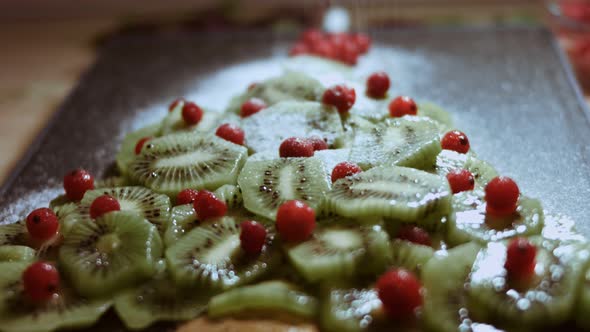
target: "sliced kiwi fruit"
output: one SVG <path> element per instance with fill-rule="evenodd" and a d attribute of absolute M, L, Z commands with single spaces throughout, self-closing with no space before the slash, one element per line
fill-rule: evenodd
<path fill-rule="evenodd" d="M 349 280 L 366 274 L 377 274 L 384 271 L 391 259 L 391 252 L 388 233 L 378 224 L 366 225 L 359 226 L 358 222 L 336 218 L 329 221 L 323 221 L 310 240 L 293 245 L 286 245 L 286 253 L 291 263 L 303 278 L 312 283 L 329 280 Z"/>
<path fill-rule="evenodd" d="M 240 174 L 238 182 L 243 194 L 244 207 L 251 212 L 269 219 L 275 219 L 278 207 L 287 200 L 302 200 L 317 212 L 321 209 L 323 197 L 329 189 L 329 184 L 326 177 L 323 164 L 319 159 L 311 157 L 309 158 L 284 158 L 267 161 L 247 161 Z"/>
<path fill-rule="evenodd" d="M 53 199 L 49 202 L 49 208 L 53 210 L 56 213 L 63 206 L 67 204 L 73 202 L 64 194 L 60 195 Z"/>
<path fill-rule="evenodd" d="M 375 289 L 369 288 L 339 287 L 335 287 L 322 291 L 320 310 L 320 325 L 323 331 L 334 332 L 356 332 L 373 330 L 379 321 L 383 319 L 382 304 Z"/>
<path fill-rule="evenodd" d="M 145 146 L 142 152 L 129 166 L 131 177 L 137 182 L 156 192 L 165 194 L 174 197 L 182 190 L 186 188 L 213 190 L 224 184 L 235 184 L 239 170 L 243 163 L 247 154 L 246 148 L 232 143 L 212 135 L 205 135 L 190 133 L 180 133 L 151 140 Z"/>
<path fill-rule="evenodd" d="M 514 214 L 507 217 L 494 217 L 486 213 L 486 205 L 483 192 L 479 190 L 463 192 L 453 195 L 453 212 L 450 216 L 447 228 L 447 240 L 451 245 L 455 245 L 471 241 L 478 241 L 484 243 L 491 241 L 497 241 L 517 236 L 526 236 L 537 235 L 542 232 L 544 221 L 544 216 L 542 206 L 538 200 L 522 197 L 518 200 L 518 206 Z"/>
<path fill-rule="evenodd" d="M 240 245 L 240 220 L 230 217 L 223 217 L 212 222 L 196 227 L 166 250 L 166 258 L 172 278 L 180 287 L 191 287 L 213 291 L 224 290 L 251 282 L 260 278 L 270 271 L 281 260 L 274 242 L 274 232 L 268 228 L 267 243 L 258 257 L 250 257 L 243 252 Z"/>
<path fill-rule="evenodd" d="M 121 187 L 130 185 L 128 178 L 127 178 L 123 176 L 111 176 L 113 177 L 109 177 L 102 179 L 95 180 L 95 189 L 110 188 L 117 187 Z"/>
<path fill-rule="evenodd" d="M 318 303 L 316 298 L 299 289 L 295 285 L 282 281 L 273 280 L 260 283 L 255 285 L 239 287 L 213 297 L 209 303 L 208 314 L 210 318 L 217 319 L 230 316 L 233 317 L 259 317 L 292 321 L 304 320 L 307 321 L 312 320 L 316 317 L 318 310 Z"/>
<path fill-rule="evenodd" d="M 351 149 L 350 160 L 365 170 L 380 165 L 395 165 L 426 169 L 434 164 L 435 158 L 441 150 L 439 130 L 436 123 L 429 119 L 412 116 L 407 116 L 396 119 L 387 119 L 369 128 L 360 127 L 355 131 Z"/>
<path fill-rule="evenodd" d="M 475 181 L 475 189 L 483 189 L 493 178 L 498 176 L 497 171 L 488 163 L 477 158 L 474 153 L 470 151 L 466 154 L 462 154 L 451 150 L 442 150 L 436 158 L 435 172 L 440 175 L 445 176 L 452 171 L 457 170 L 466 169 L 472 173 Z"/>
<path fill-rule="evenodd" d="M 590 317 L 587 315 L 590 311 L 590 266 L 586 271 L 582 280 L 577 302 L 575 309 L 574 317 L 577 325 L 586 330 L 590 330 Z"/>
<path fill-rule="evenodd" d="M 225 202 L 228 208 L 232 209 L 241 207 L 243 203 L 243 199 L 242 192 L 239 186 L 229 184 L 220 187 L 214 191 L 215 196 L 219 199 Z"/>
<path fill-rule="evenodd" d="M 161 124 L 160 129 L 158 132 L 158 136 L 164 136 L 175 132 L 186 131 L 204 132 L 205 133 L 213 131 L 220 122 L 221 113 L 209 110 L 203 110 L 203 115 L 200 121 L 194 125 L 188 125 L 184 120 L 182 114 L 182 109 L 184 105 L 184 102 L 180 101 L 173 110 L 166 115 Z"/>
<path fill-rule="evenodd" d="M 569 243 L 574 242 L 583 243 L 587 242 L 586 238 L 576 230 L 575 221 L 568 216 L 557 214 L 544 215 L 544 225 L 541 234 L 544 238 L 557 241 L 564 243 Z"/>
<path fill-rule="evenodd" d="M 330 149 L 317 151 L 314 153 L 314 157 L 321 160 L 323 163 L 324 169 L 329 183 L 331 183 L 331 175 L 333 170 L 336 165 L 342 162 L 348 161 L 350 153 L 350 149 L 343 148 L 341 149 Z"/>
<path fill-rule="evenodd" d="M 590 256 L 590 252 L 586 247 L 576 243 L 572 244 L 564 244 L 539 237 L 530 237 L 530 241 L 537 246 L 536 263 L 532 280 L 528 288 L 514 288 L 507 279 L 506 274 L 505 264 L 508 241 L 488 243 L 486 248 L 479 254 L 473 266 L 470 276 L 468 296 L 470 308 L 474 318 L 502 327 L 544 327 L 562 323 L 571 318 L 573 313 L 576 299 Z"/>
<path fill-rule="evenodd" d="M 451 196 L 447 181 L 439 176 L 410 168 L 393 166 L 375 168 L 339 180 L 332 184 L 332 190 L 326 194 L 326 209 L 342 216 L 358 218 L 377 216 L 392 218 L 406 222 L 416 222 L 420 224 L 426 221 L 422 218 L 432 213 L 447 214 L 450 210 Z"/>
<path fill-rule="evenodd" d="M 0 263 L 0 322 L 1 330 L 5 332 L 46 332 L 65 329 L 78 329 L 91 326 L 107 311 L 111 304 L 111 300 L 103 299 L 91 300 L 79 297 L 62 280 L 58 295 L 48 302 L 41 304 L 34 304 L 27 300 L 23 290 L 21 277 L 29 262 L 19 262 L 17 263 Z"/>
<path fill-rule="evenodd" d="M 7 224 L 0 225 L 0 246 L 9 245 L 28 245 L 28 234 L 25 222 L 21 220 L 15 223 Z"/>
<path fill-rule="evenodd" d="M 285 68 L 288 72 L 304 72 L 320 82 L 325 86 L 332 86 L 332 85 L 350 81 L 354 78 L 354 72 L 351 67 L 341 62 L 322 57 L 311 55 L 297 55 L 299 56 L 289 57 L 283 64 Z M 357 90 L 357 97 L 359 93 Z"/>
<path fill-rule="evenodd" d="M 421 272 L 424 266 L 434 255 L 435 251 L 432 247 L 411 242 L 399 239 L 395 239 L 390 243 L 392 254 L 392 265 L 404 268 L 415 273 L 417 275 L 421 275 Z"/>
<path fill-rule="evenodd" d="M 134 160 L 136 156 L 135 151 L 136 146 L 139 140 L 145 137 L 153 137 L 157 136 L 160 130 L 161 124 L 159 123 L 155 123 L 139 129 L 130 133 L 126 135 L 122 142 L 118 152 L 115 158 L 117 167 L 120 173 L 124 175 L 128 174 L 128 167 L 133 160 Z"/>
<path fill-rule="evenodd" d="M 429 118 L 437 123 L 439 128 L 441 132 L 446 132 L 450 130 L 454 127 L 453 121 L 451 115 L 447 112 L 440 106 L 430 102 L 421 102 L 418 106 L 418 110 L 417 115 L 423 117 Z"/>
<path fill-rule="evenodd" d="M 164 242 L 167 247 L 171 246 L 194 228 L 200 224 L 193 206 L 193 204 L 187 204 L 185 205 L 180 205 L 172 208 L 168 225 L 168 227 L 164 235 Z"/>
<path fill-rule="evenodd" d="M 0 262 L 20 262 L 18 261 L 31 262 L 36 259 L 36 251 L 28 246 L 18 245 L 4 245 L 0 247 Z"/>
<path fill-rule="evenodd" d="M 80 221 L 73 225 L 71 231 L 65 238 L 59 252 L 59 260 L 67 277 L 78 292 L 83 295 L 92 297 L 103 296 L 131 286 L 138 282 L 146 280 L 154 274 L 163 250 L 163 244 L 156 227 L 136 213 L 125 211 L 114 211 L 106 214 L 92 221 Z"/>
<path fill-rule="evenodd" d="M 251 152 L 262 152 L 267 151 L 274 152 L 278 158 L 279 147 L 284 140 L 290 137 L 300 137 L 304 138 L 316 136 L 326 141 L 329 147 L 336 148 L 342 145 L 343 129 L 338 112 L 317 102 L 283 101 L 243 119 L 242 128 L 245 133 L 246 144 Z M 272 126 L 272 130 L 268 129 Z"/>
<path fill-rule="evenodd" d="M 170 216 L 170 199 L 168 196 L 156 193 L 149 189 L 138 186 L 130 186 L 128 187 L 123 187 L 105 188 L 87 191 L 80 203 L 84 207 L 88 207 L 88 212 L 91 205 L 96 198 L 103 195 L 108 195 L 116 199 L 120 205 L 121 211 L 125 211 L 134 212 L 142 216 L 157 227 L 162 234 L 166 229 Z"/>

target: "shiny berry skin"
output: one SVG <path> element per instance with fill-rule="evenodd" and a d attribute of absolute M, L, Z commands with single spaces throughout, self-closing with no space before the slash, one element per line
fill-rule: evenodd
<path fill-rule="evenodd" d="M 398 96 L 390 102 L 388 106 L 389 112 L 391 117 L 401 117 L 407 115 L 417 115 L 418 108 L 415 102 L 412 98 L 405 96 Z"/>
<path fill-rule="evenodd" d="M 250 220 L 248 221 L 243 221 L 240 225 L 241 230 L 240 237 L 240 241 L 241 247 L 245 253 L 251 256 L 256 256 L 260 254 L 266 241 L 267 231 L 263 225 L 255 221 Z"/>
<path fill-rule="evenodd" d="M 311 143 L 315 152 L 316 151 L 324 150 L 328 149 L 328 145 L 325 140 L 317 136 L 315 136 L 308 139 Z"/>
<path fill-rule="evenodd" d="M 427 246 L 431 246 L 432 244 L 429 233 L 423 229 L 419 227 L 411 225 L 403 225 L 398 231 L 396 238 L 407 241 L 417 244 Z"/>
<path fill-rule="evenodd" d="M 226 123 L 218 127 L 216 131 L 216 136 L 233 143 L 239 145 L 243 145 L 245 141 L 245 134 L 243 130 L 238 126 L 233 124 Z"/>
<path fill-rule="evenodd" d="M 300 42 L 298 43 L 296 43 L 289 51 L 289 56 L 295 56 L 305 54 L 309 54 L 310 52 L 310 47 L 304 43 Z"/>
<path fill-rule="evenodd" d="M 355 44 L 359 53 L 361 54 L 365 54 L 369 50 L 371 43 L 371 38 L 364 34 L 356 34 L 351 36 L 351 39 Z"/>
<path fill-rule="evenodd" d="M 336 50 L 330 42 L 326 40 L 327 41 L 320 41 L 313 45 L 311 49 L 312 53 L 321 57 L 330 58 L 330 59 L 334 58 L 336 54 Z"/>
<path fill-rule="evenodd" d="M 77 201 L 82 199 L 86 191 L 94 189 L 94 179 L 92 175 L 87 171 L 82 169 L 78 169 L 68 173 L 64 177 L 64 187 L 67 197 L 71 200 Z"/>
<path fill-rule="evenodd" d="M 368 77 L 367 82 L 367 89 L 366 91 L 367 95 L 373 98 L 384 98 L 387 92 L 390 87 L 390 80 L 388 75 L 384 72 L 375 72 Z"/>
<path fill-rule="evenodd" d="M 324 39 L 324 35 L 320 30 L 316 29 L 308 29 L 301 34 L 301 39 L 305 44 L 310 45 L 316 44 L 316 43 L 321 41 Z"/>
<path fill-rule="evenodd" d="M 243 103 L 241 107 L 240 112 L 241 117 L 248 117 L 258 112 L 267 107 L 266 103 L 261 99 L 257 98 L 252 98 L 247 101 Z"/>
<path fill-rule="evenodd" d="M 135 147 L 135 154 L 138 155 L 140 154 L 142 149 L 146 142 L 153 138 L 151 137 L 142 137 L 137 143 Z"/>
<path fill-rule="evenodd" d="M 40 208 L 33 211 L 27 216 L 26 221 L 26 227 L 29 234 L 32 239 L 38 241 L 46 241 L 51 239 L 57 234 L 59 227 L 59 223 L 58 219 L 56 215 L 51 209 L 47 208 Z"/>
<path fill-rule="evenodd" d="M 202 221 L 221 217 L 225 215 L 227 211 L 227 206 L 225 202 L 217 198 L 214 193 L 204 190 L 198 191 L 198 193 L 193 203 L 193 206 L 197 214 L 199 220 Z"/>
<path fill-rule="evenodd" d="M 282 239 L 287 242 L 301 242 L 310 238 L 315 228 L 315 211 L 303 202 L 296 200 L 291 200 L 280 205 L 277 212 L 276 223 L 276 228 Z"/>
<path fill-rule="evenodd" d="M 33 302 L 40 303 L 46 302 L 52 299 L 59 289 L 60 279 L 59 273 L 55 267 L 48 263 L 39 261 L 29 265 L 23 273 L 22 277 L 24 292 L 29 299 Z"/>
<path fill-rule="evenodd" d="M 445 134 L 441 140 L 441 145 L 442 149 L 449 150 L 464 154 L 468 152 L 470 148 L 470 144 L 467 136 L 463 133 L 457 130 L 453 130 Z"/>
<path fill-rule="evenodd" d="M 203 116 L 203 111 L 199 106 L 192 102 L 185 102 L 182 108 L 182 115 L 184 122 L 188 125 L 194 125 L 198 124 L 201 120 Z"/>
<path fill-rule="evenodd" d="M 185 189 L 181 191 L 177 194 L 176 201 L 176 206 L 181 205 L 190 204 L 194 203 L 195 200 L 199 192 L 193 189 Z"/>
<path fill-rule="evenodd" d="M 486 185 L 485 190 L 486 209 L 488 213 L 498 216 L 505 216 L 514 213 L 517 207 L 517 203 L 520 193 L 518 185 L 509 177 L 500 176 L 494 178 Z"/>
<path fill-rule="evenodd" d="M 465 191 L 469 191 L 474 189 L 475 180 L 473 174 L 469 171 L 465 169 L 461 169 L 457 170 L 450 171 L 446 176 L 453 194 Z"/>
<path fill-rule="evenodd" d="M 518 237 L 511 240 L 507 248 L 507 253 L 505 265 L 509 278 L 514 279 L 525 279 L 531 276 L 534 271 L 537 248 L 525 238 Z"/>
<path fill-rule="evenodd" d="M 109 212 L 116 211 L 120 211 L 121 208 L 119 203 L 116 199 L 111 196 L 107 195 L 103 195 L 96 198 L 92 203 L 90 207 L 90 214 L 91 218 L 95 219 Z"/>
<path fill-rule="evenodd" d="M 416 309 L 422 305 L 423 301 L 421 293 L 421 284 L 414 274 L 404 269 L 392 269 L 381 276 L 378 280 L 376 286 L 379 297 L 383 305 L 385 311 L 390 318 L 397 320 L 411 320 L 415 315 Z"/>
<path fill-rule="evenodd" d="M 356 98 L 356 94 L 354 88 L 349 88 L 343 85 L 337 85 L 330 88 L 325 91 L 322 98 L 322 102 L 327 105 L 334 106 L 340 113 L 344 113 L 349 111 L 355 103 Z"/>
<path fill-rule="evenodd" d="M 339 45 L 334 47 L 335 58 L 340 61 L 345 63 L 351 66 L 356 65 L 358 58 L 359 52 L 358 54 L 357 46 L 353 43 L 349 41 L 345 41 Z"/>
<path fill-rule="evenodd" d="M 282 142 L 279 148 L 279 154 L 281 158 L 294 157 L 310 157 L 314 155 L 314 148 L 312 143 L 310 140 L 296 137 L 292 137 L 287 139 Z"/>
<path fill-rule="evenodd" d="M 168 108 L 169 112 L 171 112 L 177 107 L 179 103 L 183 102 L 184 104 L 185 100 L 184 98 L 178 98 L 171 103 L 170 104 Z"/>
<path fill-rule="evenodd" d="M 338 164 L 337 164 L 332 171 L 331 175 L 331 179 L 333 183 L 340 179 L 349 176 L 356 174 L 361 172 L 362 170 L 359 166 L 353 163 L 349 162 L 342 162 Z"/>

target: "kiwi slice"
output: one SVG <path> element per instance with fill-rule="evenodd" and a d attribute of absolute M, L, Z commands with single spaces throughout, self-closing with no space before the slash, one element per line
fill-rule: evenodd
<path fill-rule="evenodd" d="M 274 242 L 274 232 L 269 229 L 266 244 L 258 257 L 248 257 L 240 248 L 240 220 L 230 217 L 224 217 L 215 221 L 196 227 L 166 250 L 166 258 L 171 275 L 174 280 L 179 286 L 188 287 L 193 287 L 210 290 L 223 290 L 251 282 L 261 277 L 270 271 L 279 261 L 280 257 L 277 253 Z"/>
<path fill-rule="evenodd" d="M 332 184 L 332 190 L 326 194 L 326 209 L 342 216 L 358 218 L 380 216 L 392 218 L 406 222 L 416 222 L 420 224 L 425 222 L 422 218 L 434 212 L 445 214 L 449 212 L 451 199 L 447 181 L 439 176 L 410 168 L 393 166 L 375 168 L 339 180 Z"/>
<path fill-rule="evenodd" d="M 265 109 L 242 120 L 242 128 L 245 132 L 246 144 L 251 152 L 262 152 L 267 151 L 274 152 L 278 158 L 279 147 L 284 140 L 290 137 L 311 137 L 316 136 L 325 140 L 329 147 L 336 148 L 342 144 L 343 129 L 338 112 L 317 102 L 284 101 Z M 273 130 L 268 130 L 271 125 Z"/>
<path fill-rule="evenodd" d="M 0 322 L 1 330 L 5 332 L 46 332 L 65 329 L 78 329 L 93 325 L 111 305 L 111 301 L 106 299 L 90 300 L 78 296 L 62 281 L 59 296 L 44 304 L 33 304 L 27 300 L 23 290 L 21 277 L 29 262 L 19 262 L 17 263 L 0 263 Z"/>
<path fill-rule="evenodd" d="M 565 243 L 569 243 L 574 242 L 583 243 L 587 242 L 586 238 L 576 230 L 575 221 L 568 216 L 556 214 L 558 215 L 545 215 L 543 228 L 541 234 L 544 238 Z"/>
<path fill-rule="evenodd" d="M 286 282 L 273 280 L 260 283 L 255 285 L 239 287 L 218 295 L 212 298 L 209 303 L 208 314 L 210 318 L 216 319 L 231 316 L 260 317 L 287 320 L 313 320 L 317 314 L 318 306 L 316 298 L 299 289 L 294 285 Z"/>
<path fill-rule="evenodd" d="M 286 246 L 286 253 L 291 263 L 301 276 L 311 283 L 328 280 L 340 280 L 351 279 L 358 276 L 383 272 L 391 259 L 391 252 L 388 235 L 380 225 L 376 224 L 359 226 L 358 222 L 340 219 L 332 219 L 334 220 L 321 222 L 322 226 L 315 231 L 312 238 L 302 243 Z"/>
<path fill-rule="evenodd" d="M 477 158 L 471 151 L 466 154 L 457 153 L 457 152 L 449 150 L 442 150 L 436 158 L 435 172 L 440 175 L 445 176 L 452 171 L 462 169 L 467 169 L 473 174 L 476 189 L 484 189 L 488 182 L 498 175 L 497 171 L 488 163 Z"/>
<path fill-rule="evenodd" d="M 328 182 L 331 183 L 331 175 L 333 170 L 336 165 L 342 162 L 348 161 L 350 153 L 350 149 L 343 148 L 341 149 L 330 149 L 317 151 L 314 153 L 314 157 L 321 160 L 323 162 L 324 170 L 328 179 Z"/>
<path fill-rule="evenodd" d="M 426 118 L 411 116 L 407 116 L 396 119 L 387 119 L 369 128 L 360 127 L 355 131 L 351 149 L 350 160 L 358 164 L 361 168 L 366 169 L 381 165 L 395 165 L 426 169 L 434 164 L 437 154 L 441 151 L 439 131 L 436 123 Z"/>
<path fill-rule="evenodd" d="M 142 216 L 157 227 L 161 234 L 165 231 L 170 217 L 170 199 L 167 195 L 158 194 L 147 188 L 136 186 L 125 187 L 105 188 L 95 190 L 87 191 L 80 203 L 82 207 L 88 207 L 88 212 L 93 201 L 98 197 L 104 195 L 108 195 L 116 199 L 119 203 L 122 211 L 127 211 L 136 213 Z"/>
<path fill-rule="evenodd" d="M 102 179 L 96 180 L 95 183 L 95 189 L 110 188 L 117 187 L 121 187 L 130 185 L 130 184 L 127 178 L 123 176 L 111 176 L 113 177 L 109 177 Z"/>
<path fill-rule="evenodd" d="M 28 234 L 24 220 L 19 220 L 18 222 L 9 224 L 0 225 L 0 246 L 9 245 L 28 245 Z"/>
<path fill-rule="evenodd" d="M 164 242 L 167 247 L 171 246 L 194 228 L 199 225 L 196 213 L 192 204 L 187 204 L 185 205 L 180 205 L 173 208 L 172 207 L 170 220 L 168 224 L 168 227 L 164 235 Z"/>
<path fill-rule="evenodd" d="M 267 161 L 247 161 L 239 176 L 238 183 L 243 192 L 244 207 L 251 212 L 269 219 L 275 219 L 276 211 L 280 205 L 286 201 L 295 199 L 303 201 L 316 211 L 321 210 L 322 201 L 325 194 L 329 189 L 329 184 L 326 177 L 323 164 L 319 159 L 312 157 L 308 158 L 284 158 Z"/>
<path fill-rule="evenodd" d="M 440 106 L 430 102 L 423 102 L 418 104 L 418 111 L 417 115 L 423 117 L 429 118 L 437 123 L 439 129 L 442 133 L 447 132 L 454 127 L 453 121 L 451 115 L 447 112 Z"/>
<path fill-rule="evenodd" d="M 0 247 L 0 262 L 19 262 L 17 261 L 31 262 L 36 259 L 36 251 L 29 247 L 21 245 L 4 245 Z"/>
<path fill-rule="evenodd" d="M 590 255 L 589 249 L 579 244 L 564 244 L 539 237 L 533 237 L 529 240 L 537 246 L 535 273 L 532 283 L 528 289 L 514 289 L 507 280 L 504 266 L 506 258 L 507 241 L 488 243 L 486 248 L 479 254 L 473 266 L 470 278 L 468 295 L 470 308 L 473 316 L 483 321 L 490 322 L 497 326 L 518 327 L 543 327 L 562 323 L 571 318 L 574 311 L 576 297 L 583 278 Z"/>
<path fill-rule="evenodd" d="M 365 288 L 335 287 L 322 292 L 320 311 L 320 325 L 323 331 L 334 332 L 356 332 L 373 330 L 379 321 L 384 319 L 381 309 L 382 305 L 376 289 Z"/>
<path fill-rule="evenodd" d="M 215 190 L 214 193 L 217 198 L 225 202 L 227 206 L 231 209 L 241 207 L 243 203 L 243 199 L 242 192 L 239 186 L 228 184 L 229 185 L 224 185 Z"/>
<path fill-rule="evenodd" d="M 289 72 L 304 72 L 311 77 L 319 81 L 325 86 L 332 86 L 332 85 L 350 81 L 354 78 L 354 72 L 351 67 L 341 62 L 322 57 L 311 55 L 297 55 L 299 56 L 290 57 L 283 62 L 285 69 Z M 365 91 L 364 90 L 357 90 L 357 98 L 360 93 L 359 91 Z"/>
<path fill-rule="evenodd" d="M 59 260 L 66 275 L 80 294 L 87 296 L 103 296 L 131 286 L 152 276 L 156 270 L 157 260 L 161 257 L 163 249 L 162 241 L 155 226 L 136 213 L 124 211 L 114 211 L 106 214 L 92 221 L 81 221 L 74 224 L 59 251 Z"/>
<path fill-rule="evenodd" d="M 136 145 L 139 140 L 145 137 L 152 137 L 156 136 L 160 130 L 161 124 L 159 123 L 155 123 L 139 129 L 127 134 L 124 138 L 122 142 L 118 152 L 115 158 L 117 167 L 120 173 L 124 175 L 128 174 L 128 167 L 135 158 L 136 157 L 135 150 Z"/>
<path fill-rule="evenodd" d="M 517 236 L 527 236 L 540 234 L 543 228 L 544 216 L 542 206 L 538 200 L 522 197 L 519 200 L 517 210 L 513 215 L 506 217 L 494 217 L 486 214 L 486 204 L 483 199 L 484 193 L 479 190 L 457 193 L 453 198 L 453 212 L 450 216 L 447 231 L 447 237 L 448 241 L 451 245 L 455 245 L 475 240 L 483 243 L 491 241 L 497 241 Z"/>
<path fill-rule="evenodd" d="M 159 129 L 158 136 L 162 136 L 181 131 L 210 132 L 215 129 L 220 122 L 219 121 L 221 117 L 220 113 L 209 110 L 204 110 L 201 120 L 196 125 L 188 125 L 184 120 L 182 114 L 182 109 L 185 104 L 181 100 L 171 112 L 169 112 L 163 120 Z"/>
<path fill-rule="evenodd" d="M 584 277 L 582 281 L 581 288 L 578 296 L 578 300 L 575 309 L 574 317 L 577 324 L 583 329 L 590 330 L 590 318 L 588 314 L 590 311 L 590 268 L 588 268 L 585 273 Z"/>
<path fill-rule="evenodd" d="M 413 272 L 417 275 L 420 275 L 424 265 L 434 256 L 435 251 L 432 247 L 398 239 L 394 239 L 391 243 L 392 259 L 392 264 L 395 266 L 402 267 Z"/>
<path fill-rule="evenodd" d="M 142 152 L 129 166 L 131 175 L 134 180 L 156 192 L 175 197 L 181 190 L 188 188 L 213 190 L 222 185 L 235 183 L 239 170 L 243 163 L 247 154 L 246 148 L 232 143 L 212 135 L 202 135 L 191 133 L 181 133 L 154 139 L 147 143 Z"/>

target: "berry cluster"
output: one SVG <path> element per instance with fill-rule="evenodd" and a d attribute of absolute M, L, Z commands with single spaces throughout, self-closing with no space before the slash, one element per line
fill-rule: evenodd
<path fill-rule="evenodd" d="M 349 65 L 356 65 L 359 55 L 365 54 L 368 50 L 372 41 L 367 35 L 358 33 L 351 34 L 343 33 L 327 33 L 314 29 L 310 29 L 303 32 L 298 40 L 288 53 L 292 56 L 306 54 L 310 54 L 331 59 L 345 63 Z"/>

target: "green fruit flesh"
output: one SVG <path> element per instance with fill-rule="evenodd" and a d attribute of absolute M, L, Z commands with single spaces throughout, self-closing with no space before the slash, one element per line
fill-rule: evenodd
<path fill-rule="evenodd" d="M 172 246 L 175 242 L 181 238 L 191 230 L 200 224 L 198 220 L 197 221 L 197 216 L 193 206 L 193 204 L 185 204 L 187 205 L 182 205 L 172 208 L 171 213 L 170 222 L 168 223 L 168 227 L 164 235 L 164 241 L 167 247 Z"/>
<path fill-rule="evenodd" d="M 31 262 L 35 260 L 36 254 L 35 250 L 29 247 L 20 245 L 4 245 L 0 247 L 0 262 L 16 262 L 20 261 Z"/>
<path fill-rule="evenodd" d="M 123 140 L 120 147 L 118 152 L 115 158 L 117 167 L 120 173 L 124 175 L 128 174 L 129 169 L 128 168 L 131 163 L 136 157 L 135 150 L 137 144 L 139 140 L 145 137 L 153 137 L 157 135 L 160 129 L 161 125 L 160 123 L 156 123 L 142 128 L 135 131 L 127 134 Z"/>
<path fill-rule="evenodd" d="M 320 323 L 323 330 L 331 332 L 347 332 L 368 331 L 374 326 L 377 319 L 376 314 L 382 306 L 376 290 L 372 289 L 342 288 L 333 288 L 326 292 L 321 300 Z"/>
<path fill-rule="evenodd" d="M 184 105 L 184 102 L 179 102 L 173 110 L 166 115 L 162 122 L 158 132 L 158 136 L 163 136 L 177 132 L 181 132 L 182 131 L 207 133 L 213 131 L 218 126 L 221 115 L 217 112 L 209 110 L 203 110 L 203 115 L 200 121 L 194 125 L 188 125 L 184 120 L 182 114 L 182 109 Z"/>
<path fill-rule="evenodd" d="M 419 276 L 424 266 L 434 255 L 435 251 L 432 247 L 413 243 L 403 240 L 396 239 L 391 242 L 392 258 L 392 263 L 394 266 L 403 268 L 412 272 Z"/>

